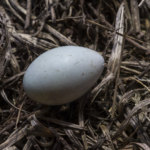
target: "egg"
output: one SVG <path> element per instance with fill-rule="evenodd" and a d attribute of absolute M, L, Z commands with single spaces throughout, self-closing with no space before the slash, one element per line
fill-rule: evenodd
<path fill-rule="evenodd" d="M 104 67 L 104 60 L 102 56 L 97 52 L 93 50 L 87 48 L 76 46 L 64 46 L 62 47 L 54 48 L 42 54 L 33 61 L 26 71 L 23 80 L 23 87 L 29 98 L 37 102 L 48 105 L 59 105 L 68 103 L 73 101 L 79 98 L 87 92 L 96 82 L 99 78 L 103 71 Z"/>

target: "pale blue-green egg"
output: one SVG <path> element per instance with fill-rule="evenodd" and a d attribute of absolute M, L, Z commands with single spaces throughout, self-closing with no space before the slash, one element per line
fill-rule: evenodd
<path fill-rule="evenodd" d="M 79 98 L 83 95 L 94 85 L 101 75 L 103 71 L 104 67 L 104 60 L 102 56 L 97 52 L 93 50 L 87 48 L 76 46 L 64 46 L 62 47 L 54 48 L 44 53 L 34 60 L 28 68 L 24 76 L 23 81 L 23 87 L 29 98 L 37 102 L 48 105 L 59 105 L 71 102 Z"/>

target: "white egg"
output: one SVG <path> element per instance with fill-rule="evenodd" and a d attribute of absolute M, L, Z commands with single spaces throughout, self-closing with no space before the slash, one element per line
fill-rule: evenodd
<path fill-rule="evenodd" d="M 28 68 L 24 76 L 23 81 L 23 86 L 25 91 L 29 97 L 37 102 L 48 105 L 59 105 L 63 104 L 68 103 L 77 99 L 86 93 L 96 82 L 99 78 L 103 70 L 104 66 L 104 60 L 102 56 L 98 53 L 90 49 L 82 47 L 76 46 L 64 46 L 62 47 L 55 48 L 44 53 L 34 60 Z"/>

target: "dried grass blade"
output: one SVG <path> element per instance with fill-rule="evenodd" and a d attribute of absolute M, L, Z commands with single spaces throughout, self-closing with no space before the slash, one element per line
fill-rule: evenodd
<path fill-rule="evenodd" d="M 130 120 L 141 108 L 146 106 L 150 104 L 150 99 L 147 99 L 140 102 L 140 103 L 133 108 L 131 112 L 128 116 L 129 117 L 125 119 L 121 124 L 119 128 L 113 136 L 113 139 L 116 139 L 124 130 L 127 124 L 128 124 Z"/>
<path fill-rule="evenodd" d="M 17 40 L 17 42 L 24 43 L 22 44 L 27 44 L 28 46 L 31 50 L 34 49 L 38 49 L 47 51 L 48 50 L 52 48 L 54 48 L 58 46 L 54 44 L 41 39 L 35 38 L 37 37 L 32 37 L 31 35 L 18 33 L 16 32 L 15 31 L 12 35 L 13 38 Z"/>
<path fill-rule="evenodd" d="M 79 112 L 78 116 L 79 120 L 79 125 L 83 127 L 84 127 L 84 113 L 83 115 L 84 109 L 86 102 L 87 98 L 86 100 L 87 97 L 84 96 L 80 102 L 79 105 Z M 88 144 L 87 143 L 85 131 L 82 131 L 81 135 L 85 150 L 89 149 L 88 148 Z"/>
<path fill-rule="evenodd" d="M 30 150 L 32 146 L 32 143 L 30 139 L 28 138 L 27 142 L 26 143 L 23 148 L 23 150 Z"/>
<path fill-rule="evenodd" d="M 44 136 L 47 137 L 54 137 L 54 134 L 46 127 L 39 122 L 35 115 L 35 114 L 31 116 L 27 119 L 29 120 L 31 124 L 33 129 L 30 131 L 30 135 Z"/>
<path fill-rule="evenodd" d="M 76 147 L 78 149 L 79 149 L 83 150 L 83 146 L 78 139 L 74 134 L 72 130 L 68 129 L 66 129 L 64 128 L 65 133 L 66 133 L 70 140 Z"/>
<path fill-rule="evenodd" d="M 131 135 L 134 133 L 136 133 L 134 132 L 136 131 L 140 139 L 141 142 L 147 144 L 149 147 L 150 145 L 150 140 L 149 136 L 143 127 L 143 125 L 142 127 L 140 123 L 139 122 L 139 118 L 135 116 L 133 116 L 130 120 L 129 122 L 130 124 L 134 129 L 135 131 L 134 131 Z M 126 119 L 128 116 L 131 112 L 130 108 L 127 107 L 126 109 L 127 115 L 125 113 L 124 115 Z M 141 110 L 142 112 L 144 111 L 142 110 Z"/>
<path fill-rule="evenodd" d="M 24 24 L 25 22 L 23 18 L 15 11 L 9 2 L 9 0 L 5 0 L 6 3 L 16 17 Z"/>
<path fill-rule="evenodd" d="M 148 146 L 144 143 L 132 142 L 127 145 L 136 145 L 143 149 L 144 150 L 150 150 L 150 147 Z"/>
<path fill-rule="evenodd" d="M 141 29 L 140 24 L 140 18 L 139 14 L 138 1 L 136 0 L 130 0 L 131 13 L 132 19 L 132 23 L 134 24 L 132 24 L 134 32 L 136 33 L 140 33 Z"/>
<path fill-rule="evenodd" d="M 112 72 L 115 77 L 118 70 L 118 66 L 119 67 L 118 65 L 121 57 L 121 50 L 123 42 L 123 37 L 117 34 L 115 36 L 113 47 L 110 58 L 109 59 L 107 70 L 111 72 L 111 74 Z M 123 34 L 124 32 L 124 4 L 123 2 L 120 6 L 120 7 L 117 13 L 116 20 L 116 24 L 115 29 L 118 30 L 119 33 Z"/>
<path fill-rule="evenodd" d="M 29 27 L 30 25 L 31 12 L 32 0 L 27 0 L 27 13 L 25 23 L 25 29 Z"/>
<path fill-rule="evenodd" d="M 20 140 L 28 134 L 26 131 L 27 130 L 27 126 L 26 126 L 19 131 L 19 132 L 7 139 L 4 143 L 0 144 L 0 148 L 1 150 L 7 147 L 13 146 L 12 145 Z"/>
<path fill-rule="evenodd" d="M 67 45 L 71 45 L 78 46 L 76 44 L 67 38 L 59 32 L 53 28 L 49 25 L 45 24 L 44 26 L 46 30 L 47 30 L 55 36 L 61 41 Z"/>
<path fill-rule="evenodd" d="M 73 150 L 71 146 L 65 141 L 63 137 L 61 137 L 53 127 L 49 127 L 49 129 L 55 136 L 58 142 L 59 142 L 68 150 Z"/>
<path fill-rule="evenodd" d="M 121 63 L 122 59 L 123 51 L 125 43 L 125 40 L 126 32 L 123 37 L 123 41 L 121 50 L 121 54 L 118 66 L 119 68 L 118 69 L 116 82 L 115 87 L 115 89 L 113 101 L 112 110 L 111 117 L 114 118 L 115 112 L 116 103 L 117 91 L 118 84 L 119 80 L 120 72 Z"/>
<path fill-rule="evenodd" d="M 5 42 L 4 46 L 1 47 L 2 52 L 0 58 L 1 56 L 0 63 L 0 81 L 2 81 L 3 76 L 7 67 L 9 60 L 10 62 L 11 56 L 11 45 L 10 40 L 6 26 L 7 25 L 2 23 L 2 26 L 4 26 L 5 34 L 6 41 Z M 4 16 L 0 16 L 2 17 L 3 20 L 4 18 Z M 2 19 L 1 21 L 3 21 Z"/>
<path fill-rule="evenodd" d="M 115 150 L 113 143 L 111 139 L 109 131 L 107 127 L 103 125 L 100 125 L 102 131 L 104 135 L 105 137 L 106 135 L 106 139 L 111 142 L 111 144 L 112 150 Z"/>
<path fill-rule="evenodd" d="M 90 98 L 91 100 L 91 104 L 90 102 L 91 106 L 94 101 L 96 97 L 99 93 L 102 87 L 106 85 L 105 84 L 109 82 L 109 81 L 114 79 L 114 77 L 112 73 L 110 73 L 106 75 L 100 83 L 101 84 L 99 84 L 92 90 Z"/>
<path fill-rule="evenodd" d="M 144 89 L 134 89 L 136 90 L 132 90 L 128 92 L 127 92 L 124 94 L 119 102 L 118 106 L 119 116 L 120 121 L 123 116 L 124 106 L 127 102 L 128 104 L 129 99 L 137 92 L 142 90 L 146 90 Z"/>
<path fill-rule="evenodd" d="M 1 95 L 6 102 L 15 109 L 19 110 L 19 108 L 12 104 L 9 100 L 4 90 L 3 89 L 0 91 Z M 25 110 L 21 110 L 21 111 L 26 112 Z"/>
<path fill-rule="evenodd" d="M 43 116 L 39 119 L 44 120 L 57 124 L 62 126 L 71 128 L 79 130 L 85 130 L 85 127 L 83 127 L 79 125 L 68 122 L 63 121 L 56 119 L 45 117 L 44 118 Z"/>

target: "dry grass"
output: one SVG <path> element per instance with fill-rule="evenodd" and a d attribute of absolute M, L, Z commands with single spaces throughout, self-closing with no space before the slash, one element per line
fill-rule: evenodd
<path fill-rule="evenodd" d="M 149 109 L 150 103 L 150 45 L 149 41 L 150 37 L 150 4 L 148 0 L 85 0 L 64 0 L 60 1 L 56 0 L 26 0 L 4 0 L 0 4 L 0 100 L 0 150 L 10 146 L 10 150 L 15 146 L 20 150 L 46 150 L 50 149 L 55 150 L 112 150 L 119 149 L 123 150 L 127 149 L 134 150 L 143 149 L 150 150 L 150 135 L 149 131 L 150 119 Z M 81 98 L 69 104 L 61 106 L 45 106 L 37 103 L 29 99 L 23 89 L 22 82 L 23 76 L 29 64 L 41 54 L 46 51 L 64 45 L 76 45 L 90 48 L 102 54 L 105 60 L 105 68 L 101 77 L 92 89 L 91 89 Z"/>

